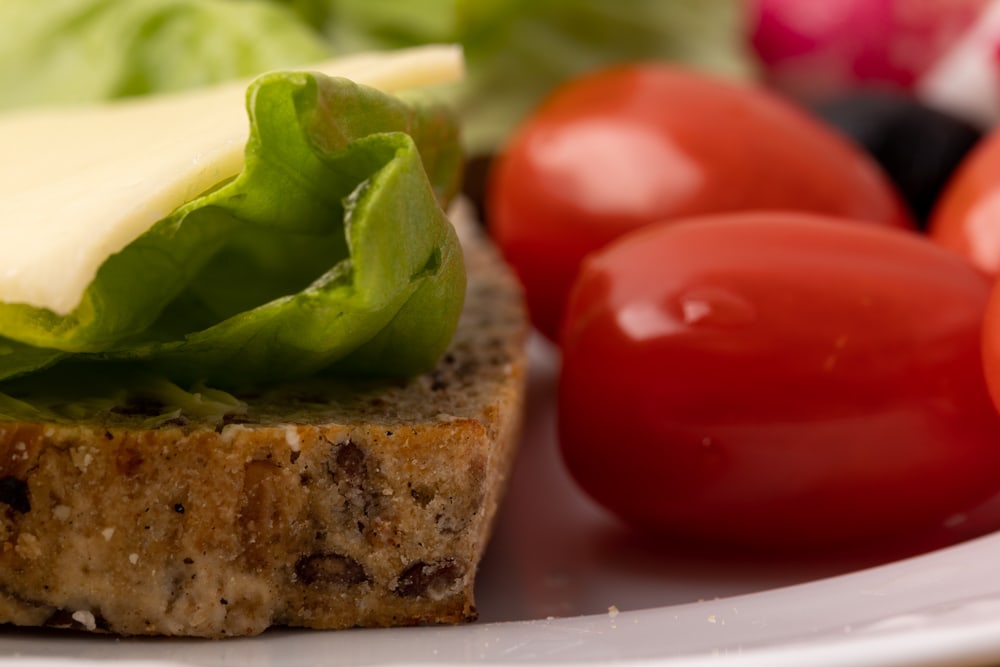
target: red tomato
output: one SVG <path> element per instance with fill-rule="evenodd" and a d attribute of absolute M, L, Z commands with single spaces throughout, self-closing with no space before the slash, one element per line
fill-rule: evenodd
<path fill-rule="evenodd" d="M 995 130 L 978 144 L 960 166 L 941 196 L 932 214 L 929 225 L 929 233 L 935 241 L 964 255 L 979 269 L 992 276 L 1000 275 L 1000 130 Z"/>
<path fill-rule="evenodd" d="M 917 235 L 803 214 L 754 212 L 646 227 L 588 258 L 571 295 L 562 338 L 563 358 L 559 394 L 559 434 L 564 459 L 583 489 L 634 526 L 678 539 L 758 547 L 814 547 L 933 527 L 1000 488 L 1000 419 L 989 398 L 982 373 L 980 330 L 990 287 L 987 280 L 957 256 Z"/>
<path fill-rule="evenodd" d="M 797 108 L 759 88 L 719 80 L 663 65 L 632 65 L 602 71 L 567 84 L 552 95 L 513 135 L 490 175 L 487 196 L 487 218 L 495 238 L 524 283 L 533 322 L 548 337 L 555 337 L 567 294 L 582 257 L 625 232 L 650 222 L 699 214 L 755 209 L 785 209 L 809 211 L 899 226 L 912 226 L 911 219 L 883 173 L 867 155 Z"/>
<path fill-rule="evenodd" d="M 994 289 L 987 305 L 982 338 L 983 359 L 987 386 L 995 404 L 1000 411 L 1000 283 L 995 283 Z"/>

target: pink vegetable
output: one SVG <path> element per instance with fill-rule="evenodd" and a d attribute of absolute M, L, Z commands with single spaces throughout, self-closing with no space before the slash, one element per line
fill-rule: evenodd
<path fill-rule="evenodd" d="M 772 83 L 777 87 L 797 97 L 814 100 L 842 93 L 863 86 L 875 86 L 910 91 L 920 77 L 969 27 L 989 0 L 750 0 L 752 40 Z"/>

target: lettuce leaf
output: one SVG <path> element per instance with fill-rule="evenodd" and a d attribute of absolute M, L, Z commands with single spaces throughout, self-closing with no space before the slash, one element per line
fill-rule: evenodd
<path fill-rule="evenodd" d="M 218 387 L 243 387 L 305 376 L 336 366 L 344 372 L 378 376 L 409 376 L 430 368 L 448 345 L 463 305 L 465 277 L 460 244 L 441 207 L 457 190 L 461 160 L 456 123 L 445 107 L 418 101 L 411 103 L 344 80 L 312 73 L 284 72 L 258 77 L 246 92 L 251 126 L 243 173 L 177 209 L 103 264 L 79 307 L 67 317 L 22 304 L 0 304 L 0 381 L 61 362 L 136 362 L 182 384 L 205 380 Z"/>
<path fill-rule="evenodd" d="M 330 52 L 323 39 L 291 10 L 263 0 L 46 0 L 43 6 L 34 0 L 2 0 L 0 10 L 0 109 L 41 104 L 79 103 L 172 90 L 178 90 L 321 60 Z"/>

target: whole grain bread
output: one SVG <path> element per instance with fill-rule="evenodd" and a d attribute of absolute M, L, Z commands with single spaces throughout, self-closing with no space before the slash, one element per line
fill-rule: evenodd
<path fill-rule="evenodd" d="M 220 637 L 257 634 L 272 625 L 328 628 L 462 622 L 476 618 L 473 583 L 518 440 L 526 369 L 524 343 L 527 327 L 518 284 L 480 231 L 462 225 L 469 278 L 465 312 L 449 350 L 434 370 L 409 382 L 357 384 L 315 379 L 245 397 L 243 413 L 212 422 L 179 414 L 151 426 L 141 410 L 109 410 L 99 418 L 73 424 L 0 422 L 0 622 L 29 626 L 64 627 L 121 634 Z"/>

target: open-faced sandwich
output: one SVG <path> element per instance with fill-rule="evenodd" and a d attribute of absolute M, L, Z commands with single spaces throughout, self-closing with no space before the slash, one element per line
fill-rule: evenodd
<path fill-rule="evenodd" d="M 461 163 L 456 124 L 449 112 L 403 91 L 460 75 L 462 55 L 450 47 L 425 48 L 350 58 L 301 71 L 265 74 L 248 84 L 83 108 L 8 113 L 0 121 L 0 330 L 0 622 L 119 633 L 218 637 L 256 634 L 273 625 L 336 628 L 464 621 L 475 617 L 473 582 L 517 441 L 525 371 L 523 348 L 526 325 L 517 283 L 474 224 L 459 237 L 444 211 L 457 189 Z"/>

